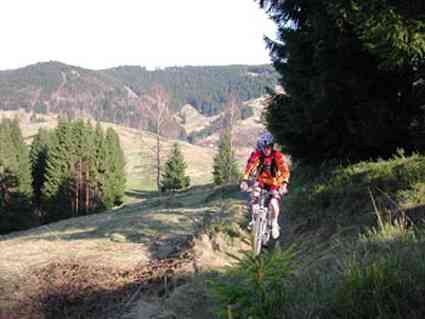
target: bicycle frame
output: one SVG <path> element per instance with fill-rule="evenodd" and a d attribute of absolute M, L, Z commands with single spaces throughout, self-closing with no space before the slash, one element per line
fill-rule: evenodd
<path fill-rule="evenodd" d="M 268 207 L 271 199 L 271 195 L 269 191 L 262 189 L 261 190 L 259 198 L 259 202 L 257 205 L 253 205 L 252 210 L 254 221 L 254 225 L 253 229 L 254 233 L 254 247 L 255 255 L 258 256 L 261 252 L 262 246 L 266 244 L 270 240 L 271 232 L 271 221 L 270 212 Z"/>

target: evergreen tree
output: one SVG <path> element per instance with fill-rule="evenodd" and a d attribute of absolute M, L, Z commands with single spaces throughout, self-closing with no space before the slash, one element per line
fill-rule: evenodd
<path fill-rule="evenodd" d="M 425 72 L 425 51 L 424 24 L 425 6 L 399 0 L 382 0 L 350 1 L 334 0 L 326 2 L 297 0 L 293 1 L 261 0 L 260 2 L 279 26 L 279 42 L 268 41 L 275 67 L 281 76 L 281 83 L 288 95 L 275 95 L 266 113 L 267 126 L 282 145 L 286 145 L 289 152 L 301 160 L 317 162 L 327 159 L 341 159 L 358 160 L 390 155 L 399 147 L 403 147 L 406 151 L 425 150 L 425 113 L 422 107 L 425 103 L 425 84 L 423 80 Z"/>
<path fill-rule="evenodd" d="M 51 145 L 48 149 L 48 154 L 46 164 L 46 171 L 44 185 L 42 191 L 42 195 L 46 200 L 49 212 L 48 221 L 53 221 L 72 216 L 72 178 L 72 171 L 75 161 L 75 151 L 73 137 L 72 123 L 61 120 L 54 132 L 51 139 Z"/>
<path fill-rule="evenodd" d="M 32 181 L 28 151 L 23 139 L 21 131 L 17 120 L 13 120 L 3 119 L 0 123 L 0 233 L 21 229 L 27 227 L 33 223 L 30 198 L 32 193 L 31 182 Z"/>
<path fill-rule="evenodd" d="M 120 145 L 119 138 L 113 129 L 108 129 L 106 136 L 99 124 L 93 129 L 91 125 L 82 121 L 67 122 L 61 121 L 50 138 L 45 163 L 45 173 L 42 179 L 43 185 L 40 197 L 46 204 L 48 215 L 47 221 L 52 221 L 73 216 L 90 213 L 106 207 L 108 208 L 120 203 L 124 194 L 126 180 L 124 155 Z M 34 146 L 34 163 L 43 162 L 43 152 L 38 151 L 38 141 Z"/>
<path fill-rule="evenodd" d="M 95 147 L 94 155 L 94 170 L 90 173 L 91 179 L 91 184 L 93 188 L 93 206 L 100 208 L 105 208 L 104 202 L 104 190 L 105 190 L 107 181 L 106 176 L 108 169 L 108 151 L 106 147 L 104 132 L 99 122 L 96 125 L 94 136 L 94 149 Z"/>
<path fill-rule="evenodd" d="M 105 143 L 105 147 L 107 151 L 106 164 L 107 162 L 107 169 L 105 173 L 105 187 L 103 191 L 103 201 L 108 208 L 121 203 L 125 192 L 126 185 L 125 162 L 125 157 L 120 144 L 119 136 L 112 128 L 108 128 L 106 132 Z"/>
<path fill-rule="evenodd" d="M 240 173 L 236 162 L 234 152 L 232 148 L 230 129 L 225 129 L 221 139 L 220 140 L 218 152 L 214 159 L 213 172 L 214 183 L 217 185 L 229 184 L 238 181 L 240 177 Z"/>
<path fill-rule="evenodd" d="M 10 212 L 10 208 L 13 204 L 12 197 L 12 188 L 14 184 L 14 176 L 12 172 L 15 171 L 15 152 L 5 120 L 0 122 L 0 233 L 4 233 L 16 229 L 13 221 L 14 214 Z"/>
<path fill-rule="evenodd" d="M 16 163 L 16 169 L 15 173 L 17 181 L 17 186 L 16 191 L 26 196 L 32 196 L 32 185 L 31 164 L 30 162 L 28 148 L 24 141 L 22 133 L 17 119 L 13 119 L 15 120 L 9 122 L 10 137 L 15 149 Z"/>
<path fill-rule="evenodd" d="M 70 178 L 71 186 L 72 205 L 75 216 L 82 213 L 86 214 L 92 211 L 92 207 L 91 194 L 92 194 L 90 182 L 91 172 L 93 172 L 95 163 L 94 162 L 95 149 L 94 142 L 94 132 L 90 124 L 80 120 L 71 123 L 72 124 L 74 155 L 75 156 L 71 164 L 71 180 Z"/>
<path fill-rule="evenodd" d="M 44 129 L 39 129 L 38 133 L 37 133 L 32 142 L 30 150 L 30 157 L 32 169 L 33 189 L 33 201 L 35 205 L 40 209 L 42 205 L 42 200 L 41 196 L 44 183 L 45 179 L 47 159 L 49 140 L 49 132 Z"/>
<path fill-rule="evenodd" d="M 172 149 L 168 159 L 165 164 L 164 173 L 162 174 L 161 189 L 163 191 L 173 191 L 187 188 L 190 184 L 190 177 L 185 175 L 185 171 L 187 167 L 183 155 L 181 151 L 178 143 L 175 143 Z"/>

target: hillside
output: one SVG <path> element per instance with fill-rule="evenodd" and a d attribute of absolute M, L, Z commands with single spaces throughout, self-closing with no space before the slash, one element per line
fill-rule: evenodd
<path fill-rule="evenodd" d="M 261 118 L 263 112 L 265 108 L 268 97 L 266 96 L 250 100 L 243 103 L 240 110 L 248 110 L 248 116 L 240 118 L 240 117 L 236 120 L 233 127 L 234 139 L 234 144 L 236 148 L 251 148 L 255 146 L 256 140 L 260 132 L 264 131 L 265 127 Z M 207 122 L 204 122 L 208 125 L 200 129 L 192 131 L 189 137 L 194 144 L 203 146 L 216 145 L 223 130 L 223 122 L 226 115 L 225 113 L 220 113 L 219 115 Z"/>
<path fill-rule="evenodd" d="M 0 242 L 4 259 L 0 267 L 0 314 L 0 318 L 55 318 L 67 313 L 68 318 L 118 318 L 135 319 L 174 318 L 179 319 L 228 318 L 229 311 L 234 318 L 245 318 L 256 315 L 260 318 L 379 318 L 405 318 L 405 314 L 420 319 L 424 313 L 422 300 L 425 289 L 423 282 L 425 259 L 423 247 L 425 240 L 422 223 L 424 214 L 424 157 L 419 155 L 407 157 L 400 153 L 390 160 L 335 167 L 324 165 L 319 175 L 314 167 L 301 166 L 294 168 L 290 191 L 283 204 L 281 248 L 269 249 L 257 259 L 250 254 L 249 237 L 244 230 L 247 222 L 244 198 L 235 185 L 224 188 L 199 187 L 172 197 L 159 197 L 145 192 L 144 203 L 136 203 L 105 213 L 68 220 L 3 237 Z"/>
<path fill-rule="evenodd" d="M 218 189 L 200 187 L 174 197 L 149 197 L 142 203 L 131 204 L 119 209 L 95 215 L 66 220 L 27 231 L 0 237 L 3 259 L 0 265 L 0 319 L 59 318 L 66 312 L 68 318 L 147 318 L 153 309 L 157 315 L 163 310 L 158 307 L 158 297 L 185 285 L 196 272 L 204 272 L 235 263 L 226 253 L 238 254 L 240 249 L 247 250 L 248 246 L 242 241 L 243 233 L 239 225 L 244 222 L 240 196 L 235 192 L 236 188 Z M 185 303 L 179 302 L 179 307 L 193 312 L 191 304 L 195 299 L 186 299 Z M 211 314 L 211 307 L 196 310 L 204 315 Z M 201 301 L 205 296 L 205 292 L 201 291 L 196 300 Z"/>
<path fill-rule="evenodd" d="M 171 67 L 152 71 L 148 71 L 142 67 L 130 66 L 123 66 L 102 71 L 105 74 L 121 80 L 137 94 L 142 95 L 152 84 L 157 83 L 161 84 L 172 97 L 173 101 L 174 109 L 179 110 L 184 104 L 190 104 L 196 108 L 199 112 L 205 115 L 214 115 L 222 110 L 224 101 L 232 90 L 241 101 L 245 101 L 267 94 L 267 88 L 274 88 L 277 84 L 277 73 L 271 65 L 255 65 L 251 66 L 243 65 L 230 65 L 228 66 L 197 66 Z"/>
<path fill-rule="evenodd" d="M 140 98 L 155 84 L 163 86 L 171 98 L 170 106 L 173 111 L 178 111 L 186 104 L 190 104 L 201 113 L 205 115 L 212 115 L 221 111 L 227 95 L 231 91 L 244 101 L 264 95 L 267 86 L 273 88 L 277 81 L 276 73 L 270 65 L 252 66 L 177 67 L 151 71 L 140 67 L 126 66 L 97 71 L 90 70 L 57 62 L 47 62 L 32 65 L 16 70 L 0 71 L 0 110 L 24 110 L 42 114 L 51 113 L 60 114 L 69 118 L 82 117 L 120 124 L 135 128 L 152 129 L 151 119 L 145 112 Z M 174 119 L 170 118 L 166 124 L 165 136 L 177 138 L 185 137 L 186 133 Z"/>
<path fill-rule="evenodd" d="M 227 318 L 230 310 L 234 318 L 279 318 L 310 319 L 345 318 L 349 319 L 382 318 L 398 319 L 411 317 L 422 318 L 425 314 L 425 309 L 422 302 L 425 291 L 425 252 L 424 248 L 425 238 L 424 218 L 425 214 L 425 156 L 417 154 L 407 156 L 401 150 L 389 160 L 370 161 L 343 165 L 321 164 L 320 169 L 316 166 L 299 165 L 294 169 L 288 195 L 283 204 L 286 229 L 281 240 L 281 249 L 272 250 L 257 260 L 248 255 L 241 259 L 237 267 L 230 268 L 213 286 L 213 292 L 219 304 L 217 308 L 220 318 Z"/>
<path fill-rule="evenodd" d="M 186 133 L 190 135 L 195 132 L 200 131 L 208 127 L 222 115 L 220 114 L 208 117 L 201 114 L 196 108 L 189 104 L 185 104 L 182 108 L 176 115 L 176 120 L 184 129 Z"/>
<path fill-rule="evenodd" d="M 147 131 L 139 130 L 105 122 L 101 122 L 103 128 L 113 127 L 120 137 L 121 144 L 125 154 L 127 164 L 126 167 L 128 178 L 128 190 L 130 194 L 132 190 L 150 190 L 154 188 L 154 176 L 153 172 L 154 164 L 154 150 L 156 143 L 156 139 L 155 135 Z M 185 158 L 189 165 L 187 172 L 191 179 L 193 185 L 198 185 L 208 183 L 212 181 L 211 173 L 213 157 L 216 151 L 200 146 L 192 145 L 188 143 L 171 139 L 161 138 L 162 159 L 165 160 L 174 143 L 178 142 L 180 145 Z M 32 138 L 37 132 L 39 128 L 55 128 L 58 122 L 58 116 L 53 114 L 47 115 L 37 115 L 37 120 L 31 119 L 32 114 L 20 111 L 0 111 L 0 119 L 3 117 L 13 118 L 17 117 L 19 119 L 21 128 L 25 139 L 28 144 L 31 143 Z"/>

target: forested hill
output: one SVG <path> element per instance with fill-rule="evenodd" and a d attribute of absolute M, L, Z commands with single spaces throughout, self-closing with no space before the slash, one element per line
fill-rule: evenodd
<path fill-rule="evenodd" d="M 185 104 L 190 104 L 206 115 L 214 114 L 222 110 L 224 102 L 230 91 L 243 101 L 266 94 L 266 87 L 274 88 L 277 82 L 277 74 L 271 65 L 245 66 L 247 65 L 192 67 L 173 67 L 152 71 L 136 66 L 124 66 L 98 71 L 90 70 L 57 62 L 47 62 L 34 64 L 21 69 L 0 71 L 0 110 L 10 110 L 23 109 L 40 113 L 52 112 L 65 114 L 71 118 L 82 115 L 91 117 L 95 119 L 117 123 L 138 128 L 147 128 L 149 121 L 141 107 L 140 97 L 154 85 L 160 84 L 171 98 L 170 105 L 173 110 L 177 111 Z"/>
<path fill-rule="evenodd" d="M 150 71 L 142 67 L 134 66 L 125 66 L 104 70 L 103 73 L 121 80 L 137 94 L 141 95 L 155 83 L 161 84 L 173 98 L 173 102 L 178 108 L 186 104 L 190 104 L 196 108 L 199 112 L 205 115 L 210 115 L 218 113 L 222 110 L 223 102 L 230 91 L 235 92 L 240 99 L 244 101 L 264 95 L 267 87 L 274 88 L 277 82 L 277 74 L 271 65 L 260 65 L 256 66 L 238 65 L 233 65 L 229 66 L 196 66 L 172 67 Z"/>

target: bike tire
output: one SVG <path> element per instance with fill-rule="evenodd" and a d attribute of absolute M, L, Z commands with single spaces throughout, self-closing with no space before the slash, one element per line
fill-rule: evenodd
<path fill-rule="evenodd" d="M 254 247 L 255 255 L 258 256 L 261 252 L 263 244 L 263 233 L 264 235 L 266 225 L 266 221 L 262 218 L 257 218 L 255 222 L 254 231 Z"/>

